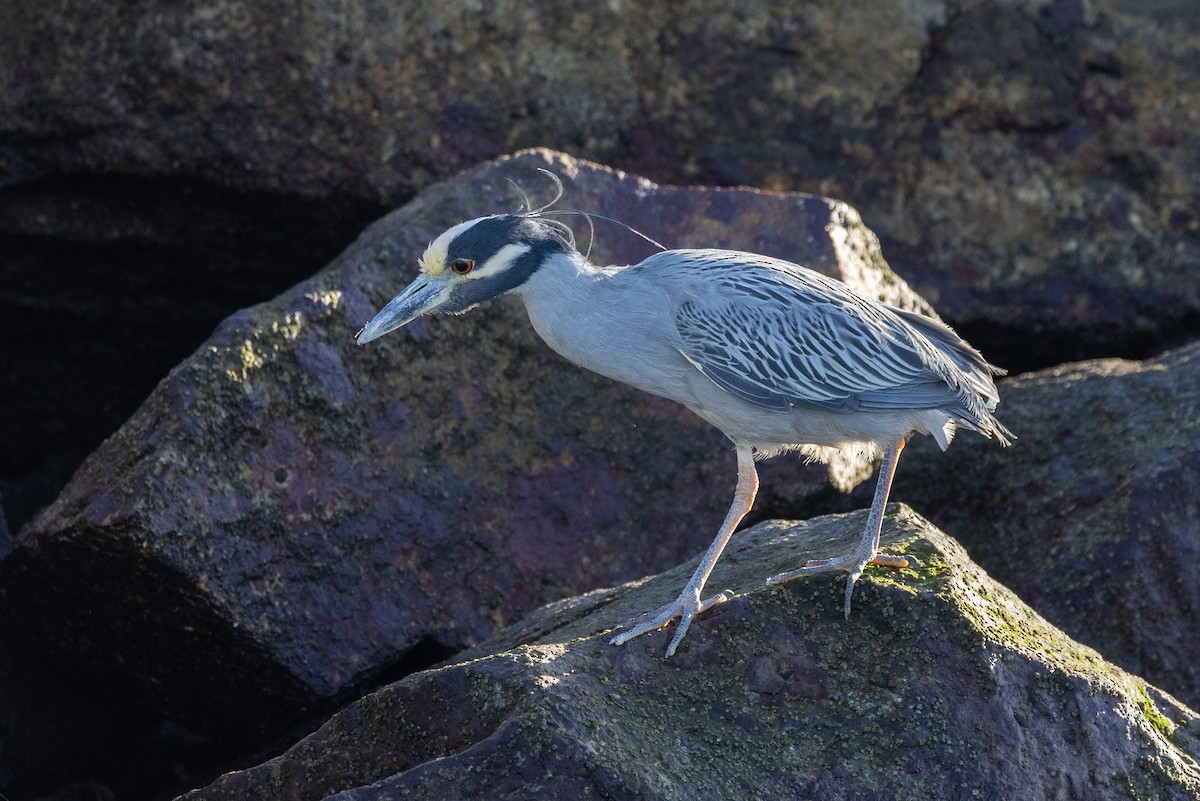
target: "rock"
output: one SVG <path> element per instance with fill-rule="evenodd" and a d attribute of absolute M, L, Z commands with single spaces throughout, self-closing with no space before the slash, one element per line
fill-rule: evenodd
<path fill-rule="evenodd" d="M 1132 15 L 1143 16 L 1164 25 L 1182 23 L 1192 34 L 1200 30 L 1200 9 L 1190 3 L 1179 0 L 1116 0 L 1115 7 L 1120 12 Z"/>
<path fill-rule="evenodd" d="M 821 518 L 799 524 L 769 522 L 738 535 L 714 574 L 714 583 L 742 593 L 695 622 L 677 657 L 663 661 L 667 631 L 619 647 L 607 644 L 612 624 L 674 596 L 695 565 L 687 564 L 643 582 L 554 604 L 492 639 L 455 664 L 410 676 L 357 701 L 283 754 L 257 767 L 228 774 L 184 801 L 268 801 L 273 799 L 622 798 L 840 798 L 935 799 L 984 798 L 1195 799 L 1200 791 L 1200 740 L 1187 728 L 1198 714 L 1068 638 L 974 565 L 958 544 L 904 507 L 891 506 L 885 527 L 886 550 L 917 555 L 922 563 L 916 570 L 869 569 L 858 586 L 855 610 L 848 622 L 840 615 L 844 575 L 824 575 L 765 590 L 761 579 L 807 557 L 839 554 L 858 538 L 866 513 Z"/>
<path fill-rule="evenodd" d="M 3 503 L 4 497 L 0 493 L 0 560 L 12 549 L 13 542 L 11 533 L 8 527 Z"/>
<path fill-rule="evenodd" d="M 946 11 L 939 3 L 875 4 L 860 14 L 837 14 L 833 2 L 802 10 L 759 1 L 733 9 L 713 0 L 589 6 L 483 7 L 459 0 L 434 7 L 415 2 L 362 4 L 351 9 L 311 0 L 303 4 L 235 2 L 203 11 L 194 8 L 144 9 L 77 0 L 69 9 L 26 9 L 0 31 L 0 44 L 9 54 L 0 102 L 7 186 L 68 174 L 188 176 L 227 186 L 304 198 L 342 196 L 392 205 L 433 182 L 510 150 L 549 142 L 681 179 L 687 173 L 739 180 L 845 170 L 846 163 L 823 164 L 820 156 L 840 149 L 839 136 L 874 125 L 882 99 L 899 95 L 920 68 L 930 29 L 946 22 Z"/>
<path fill-rule="evenodd" d="M 0 189 L 0 251 L 4 256 L 4 292 L 0 299 L 0 346 L 7 362 L 0 372 L 0 395 L 6 400 L 0 419 L 0 491 L 11 501 L 9 522 L 14 532 L 55 497 L 89 453 L 128 418 L 167 373 L 198 346 L 231 312 L 274 296 L 320 269 L 385 209 L 359 204 L 296 202 L 286 198 L 182 186 L 174 182 L 74 178 L 47 186 Z M 32 230 L 9 213 L 33 205 L 28 216 L 45 221 L 50 230 Z"/>
<path fill-rule="evenodd" d="M 697 241 L 794 256 L 873 295 L 916 309 L 925 306 L 883 263 L 874 238 L 845 204 L 805 195 L 664 187 L 543 150 L 494 163 L 430 190 L 372 227 L 324 272 L 276 299 L 228 318 L 207 343 L 168 376 L 132 419 L 89 458 L 57 500 L 24 529 L 14 551 L 0 563 L 0 603 L 25 631 L 48 638 L 71 658 L 121 673 L 185 726 L 226 741 L 251 744 L 391 676 L 441 661 L 544 603 L 665 568 L 707 547 L 731 499 L 735 473 L 732 450 L 720 434 L 679 406 L 587 373 L 552 354 L 534 334 L 519 303 L 497 303 L 468 317 L 422 321 L 365 349 L 353 344 L 354 333 L 415 273 L 415 258 L 435 235 L 463 219 L 517 205 L 510 177 L 538 198 L 553 188 L 535 168 L 550 167 L 567 182 L 566 203 L 632 222 L 662 242 Z M 643 239 L 599 223 L 592 256 L 608 260 L 640 259 L 653 250 Z M 826 486 L 819 470 L 792 458 L 764 478 L 776 493 L 800 494 Z"/>
<path fill-rule="evenodd" d="M 843 180 L 819 184 L 820 191 L 853 201 L 881 236 L 888 260 L 976 345 L 991 353 L 1007 342 L 1005 367 L 1024 369 L 1095 356 L 1146 356 L 1197 330 L 1196 311 L 1200 295 L 1200 228 L 1193 177 L 1200 168 L 1200 150 L 1188 143 L 1197 135 L 1200 109 L 1175 100 L 1200 88 L 1200 65 L 1192 55 L 1195 40 L 1179 28 L 1159 28 L 1150 21 L 1109 12 L 1106 4 L 1058 0 L 1046 4 L 984 3 L 951 15 L 931 31 L 920 66 L 885 122 L 884 143 Z M 887 186 L 870 198 L 868 187 Z"/>
<path fill-rule="evenodd" d="M 729 183 L 816 192 L 849 201 L 881 235 L 890 261 L 987 355 L 1016 371 L 1099 355 L 1143 356 L 1196 331 L 1200 313 L 1200 219 L 1195 177 L 1200 168 L 1200 73 L 1191 32 L 1114 12 L 1105 0 L 966 3 L 819 0 L 805 5 L 711 0 L 514 7 L 471 2 L 249 3 L 146 5 L 74 0 L 68 4 L 27 4 L 0 29 L 0 246 L 5 250 L 5 293 L 0 299 L 0 336 L 15 343 L 0 386 L 13 411 L 0 417 L 0 478 L 17 480 L 65 449 L 73 466 L 132 411 L 169 367 L 195 348 L 223 315 L 294 285 L 334 255 L 358 227 L 438 179 L 522 146 L 549 145 L 671 183 Z"/>
<path fill-rule="evenodd" d="M 894 485 L 893 498 L 909 503 L 959 538 L 982 567 L 1071 636 L 1100 650 L 1108 659 L 1170 691 L 1192 706 L 1200 705 L 1200 642 L 1194 632 L 1200 609 L 1200 351 L 1197 343 L 1143 362 L 1103 360 L 1068 365 L 1005 380 L 1001 387 L 1001 418 L 1019 437 L 1012 447 L 1002 451 L 976 437 L 964 436 L 944 454 L 916 439 L 907 451 Z"/>

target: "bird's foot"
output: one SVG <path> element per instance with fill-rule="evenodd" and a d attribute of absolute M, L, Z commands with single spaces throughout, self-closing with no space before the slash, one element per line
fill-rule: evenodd
<path fill-rule="evenodd" d="M 849 574 L 845 590 L 844 613 L 847 620 L 850 616 L 853 586 L 868 565 L 886 566 L 899 569 L 904 568 L 915 568 L 919 563 L 914 556 L 897 556 L 855 551 L 840 557 L 822 560 L 809 560 L 804 567 L 769 577 L 766 581 L 768 586 L 783 583 L 804 576 L 840 569 L 849 569 Z"/>
<path fill-rule="evenodd" d="M 674 635 L 665 653 L 666 658 L 672 656 L 683 639 L 692 621 L 695 617 L 713 606 L 731 599 L 735 593 L 728 589 L 701 601 L 697 591 L 686 588 L 679 598 L 655 611 L 646 613 L 623 623 L 621 627 L 632 626 L 629 630 L 612 638 L 611 645 L 621 645 L 643 634 L 661 629 L 669 624 L 672 619 L 678 617 L 679 621 Z"/>

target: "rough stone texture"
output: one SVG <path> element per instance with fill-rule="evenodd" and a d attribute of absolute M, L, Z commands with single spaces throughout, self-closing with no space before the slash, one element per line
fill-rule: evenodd
<path fill-rule="evenodd" d="M 679 654 L 667 662 L 660 657 L 669 633 L 652 634 L 619 649 L 606 643 L 613 623 L 674 596 L 694 565 L 684 565 L 656 578 L 547 607 L 468 655 L 472 660 L 410 676 L 356 702 L 284 754 L 258 767 L 236 772 L 184 797 L 187 801 L 246 801 L 338 799 L 700 798 L 1061 799 L 1195 799 L 1200 792 L 1200 742 L 1193 727 L 1198 714 L 1066 637 L 975 566 L 960 546 L 909 510 L 892 506 L 884 538 L 888 550 L 917 555 L 921 566 L 896 573 L 872 567 L 861 582 L 851 620 L 841 619 L 842 575 L 817 576 L 767 591 L 760 580 L 807 557 L 837 554 L 857 538 L 866 514 L 821 518 L 801 524 L 765 523 L 738 536 L 713 581 L 743 593 L 695 623 Z"/>
<path fill-rule="evenodd" d="M 1034 337 L 1039 345 L 1025 350 L 1064 360 L 1063 339 L 1083 339 L 1075 354 L 1108 355 L 1143 353 L 1146 345 L 1197 328 L 1200 295 L 1196 174 L 1200 168 L 1200 150 L 1188 142 L 1196 136 L 1200 79 L 1196 37 L 1102 10 L 1100 6 L 1066 0 L 1047 4 L 979 3 L 931 32 L 926 57 L 889 122 L 891 177 L 873 176 L 891 185 L 868 204 L 862 191 L 841 182 L 833 193 L 857 201 L 882 233 L 889 259 L 953 320 L 971 320 L 967 332 L 985 349 L 1000 337 Z"/>
<path fill-rule="evenodd" d="M 1001 388 L 1003 420 L 1019 437 L 1012 447 L 1000 452 L 974 437 L 961 437 L 945 455 L 918 439 L 906 450 L 892 496 L 914 506 L 961 540 L 981 566 L 1071 636 L 1100 650 L 1105 657 L 1196 706 L 1200 704 L 1200 640 L 1195 633 L 1200 614 L 1200 343 L 1142 362 L 1104 360 L 1067 365 L 1006 380 Z"/>
<path fill-rule="evenodd" d="M 671 183 L 737 183 L 846 198 L 881 233 L 890 262 L 993 359 L 1017 370 L 1097 355 L 1146 355 L 1181 334 L 1200 331 L 1200 201 L 1200 61 L 1195 30 L 1113 13 L 1107 2 L 819 0 L 802 4 L 708 0 L 608 3 L 425 2 L 146 4 L 72 0 L 56 4 L 10 3 L 0 12 L 0 274 L 0 340 L 22 343 L 1 375 L 0 478 L 29 485 L 18 522 L 49 498 L 87 451 L 131 412 L 167 368 L 192 350 L 224 314 L 296 283 L 330 258 L 360 225 L 430 183 L 485 159 L 529 145 L 549 145 Z"/>
<path fill-rule="evenodd" d="M 52 186 L 0 188 L 0 350 L 5 362 L 0 377 L 0 489 L 14 531 L 58 493 L 85 457 L 134 412 L 160 379 L 210 335 L 217 324 L 235 310 L 265 300 L 313 274 L 340 252 L 382 209 L 372 206 L 369 213 L 340 199 L 321 205 L 261 194 L 214 190 L 171 182 L 149 187 L 144 180 L 109 178 L 62 178 Z M 32 233 L 12 216 L 25 209 L 46 228 Z"/>
<path fill-rule="evenodd" d="M 48 175 L 110 171 L 120 174 L 197 176 L 217 183 L 304 197 L 326 197 L 335 189 L 375 202 L 394 203 L 446 175 L 519 146 L 550 142 L 608 158 L 619 155 L 671 169 L 783 178 L 787 156 L 831 148 L 811 140 L 876 125 L 881 98 L 900 95 L 921 66 L 930 27 L 946 22 L 947 5 L 929 0 L 901 5 L 864 2 L 851 9 L 828 0 L 803 9 L 754 2 L 734 9 L 711 0 L 599 5 L 449 2 L 440 4 L 366 2 L 351 6 L 314 0 L 299 4 L 231 2 L 214 7 L 109 6 L 89 0 L 76 0 L 54 8 L 14 7 L 6 11 L 3 109 L 7 185 Z"/>
<path fill-rule="evenodd" d="M 552 187 L 534 168 L 551 167 L 567 182 L 567 202 L 636 223 L 662 242 L 697 241 L 795 256 L 878 297 L 913 308 L 924 305 L 882 262 L 875 239 L 846 205 L 806 195 L 667 188 L 542 150 L 495 163 L 433 189 L 372 227 L 327 270 L 276 299 L 226 319 L 209 341 L 167 377 L 134 417 L 87 461 L 58 500 L 23 530 L 14 551 L 0 563 L 0 604 L 23 630 L 52 641 L 66 654 L 130 678 L 190 728 L 249 743 L 325 705 L 344 700 L 388 671 L 420 668 L 472 644 L 543 603 L 666 568 L 706 547 L 728 505 L 736 472 L 729 443 L 682 407 L 584 372 L 551 353 L 534 334 L 518 301 L 500 302 L 466 317 L 421 321 L 364 349 L 353 344 L 353 333 L 415 273 L 415 259 L 429 240 L 457 221 L 517 205 L 511 177 L 537 196 Z M 650 251 L 646 242 L 618 229 L 600 228 L 592 257 L 625 260 Z M 822 472 L 791 458 L 767 479 L 777 494 L 800 494 L 784 477 L 824 488 Z"/>
<path fill-rule="evenodd" d="M 1117 10 L 1127 14 L 1139 16 L 1167 25 L 1178 23 L 1193 32 L 1200 31 L 1200 8 L 1188 0 L 1116 0 L 1115 6 Z"/>

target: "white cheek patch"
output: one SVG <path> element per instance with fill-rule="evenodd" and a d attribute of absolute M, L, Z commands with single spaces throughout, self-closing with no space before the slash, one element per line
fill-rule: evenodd
<path fill-rule="evenodd" d="M 467 274 L 466 279 L 486 278 L 501 271 L 532 249 L 530 245 L 522 243 L 512 243 L 504 246 L 491 257 L 481 264 L 477 264 L 473 270 Z"/>

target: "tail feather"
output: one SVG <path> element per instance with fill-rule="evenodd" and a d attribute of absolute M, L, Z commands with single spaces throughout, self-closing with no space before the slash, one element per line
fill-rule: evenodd
<path fill-rule="evenodd" d="M 982 354 L 959 336 L 952 328 L 938 320 L 913 312 L 892 308 L 893 312 L 935 348 L 938 354 L 947 360 L 953 369 L 940 371 L 944 379 L 958 391 L 962 409 L 949 411 L 955 421 L 988 437 L 994 437 L 1002 445 L 1007 446 L 1017 437 L 992 415 L 999 402 L 999 396 L 993 377 L 1007 374 L 1005 370 L 989 363 Z"/>

